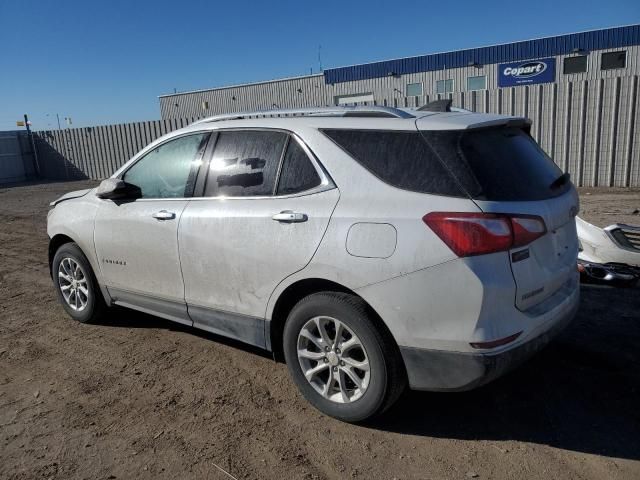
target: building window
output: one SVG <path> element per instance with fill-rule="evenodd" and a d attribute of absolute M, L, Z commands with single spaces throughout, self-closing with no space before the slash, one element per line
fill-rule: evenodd
<path fill-rule="evenodd" d="M 601 58 L 601 70 L 606 70 L 624 68 L 626 67 L 626 51 L 620 51 L 618 52 L 602 53 Z"/>
<path fill-rule="evenodd" d="M 422 96 L 423 94 L 423 84 L 421 83 L 410 83 L 412 84 L 407 84 L 406 89 L 406 96 L 410 97 L 415 96 Z"/>
<path fill-rule="evenodd" d="M 587 71 L 587 56 L 585 55 L 580 56 L 568 57 L 564 59 L 563 70 L 563 74 L 568 74 L 583 73 Z"/>
<path fill-rule="evenodd" d="M 203 101 L 202 104 L 202 109 L 204 110 L 208 110 L 209 108 L 209 102 L 207 101 Z"/>
<path fill-rule="evenodd" d="M 484 76 L 473 76 L 467 78 L 467 90 L 471 91 L 480 90 L 484 90 L 488 87 L 486 86 L 487 82 L 487 77 L 483 75 Z"/>
<path fill-rule="evenodd" d="M 440 80 L 436 81 L 436 93 L 441 94 L 449 93 L 453 92 L 453 79 L 448 79 L 444 80 Z"/>
<path fill-rule="evenodd" d="M 374 102 L 374 97 L 372 93 L 359 93 L 355 94 L 343 95 L 334 97 L 335 105 L 347 105 L 360 103 L 363 104 L 366 102 Z"/>

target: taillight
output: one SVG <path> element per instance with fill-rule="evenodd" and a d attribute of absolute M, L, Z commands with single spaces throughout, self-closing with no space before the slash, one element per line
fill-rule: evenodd
<path fill-rule="evenodd" d="M 518 247 L 526 245 L 532 242 L 546 233 L 546 226 L 542 218 L 536 216 L 512 215 L 510 217 L 514 238 L 513 247 Z"/>
<path fill-rule="evenodd" d="M 546 227 L 542 217 L 527 215 L 458 212 L 431 212 L 423 217 L 423 220 L 454 253 L 460 257 L 478 255 L 504 251 L 529 244 L 546 233 Z"/>

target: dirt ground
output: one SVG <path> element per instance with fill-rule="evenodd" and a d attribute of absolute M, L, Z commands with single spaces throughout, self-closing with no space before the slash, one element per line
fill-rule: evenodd
<path fill-rule="evenodd" d="M 518 370 L 483 388 L 468 393 L 407 393 L 386 416 L 363 426 L 348 425 L 321 415 L 304 401 L 294 387 L 283 364 L 275 363 L 267 354 L 215 336 L 135 312 L 117 309 L 100 325 L 82 325 L 71 320 L 57 303 L 48 273 L 45 221 L 49 202 L 65 192 L 85 187 L 86 181 L 0 188 L 0 478 L 15 479 L 38 478 L 108 479 L 137 478 L 236 478 L 491 479 L 529 478 L 640 479 L 640 291 L 584 285 L 578 318 L 559 338 Z M 583 217 L 600 225 L 623 221 L 640 224 L 640 216 L 630 213 L 640 207 L 640 190 L 590 190 L 581 192 Z"/>

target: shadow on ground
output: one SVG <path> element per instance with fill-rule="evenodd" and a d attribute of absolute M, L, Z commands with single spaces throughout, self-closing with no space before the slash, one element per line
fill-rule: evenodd
<path fill-rule="evenodd" d="M 573 324 L 546 348 L 522 366 L 503 378 L 474 391 L 458 393 L 407 392 L 391 410 L 365 427 L 413 435 L 466 440 L 514 440 L 548 445 L 567 450 L 636 460 L 640 458 L 640 289 L 619 289 L 583 284 L 581 307 Z M 245 350 L 250 354 L 269 356 L 266 352 L 235 341 L 150 316 L 123 309 L 117 309 L 102 323 L 106 326 L 134 328 L 163 328 L 187 332 L 214 341 Z"/>
<path fill-rule="evenodd" d="M 253 346 L 237 340 L 212 333 L 175 322 L 119 306 L 115 306 L 110 308 L 106 316 L 99 321 L 99 325 L 107 327 L 112 327 L 160 329 L 187 333 L 198 337 L 245 351 L 249 354 L 254 354 L 262 356 L 266 358 L 273 358 L 272 353 L 258 347 Z"/>

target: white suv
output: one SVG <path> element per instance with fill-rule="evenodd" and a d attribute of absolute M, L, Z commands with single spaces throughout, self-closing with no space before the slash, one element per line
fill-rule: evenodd
<path fill-rule="evenodd" d="M 55 201 L 48 217 L 50 267 L 58 295 L 68 314 L 82 322 L 93 321 L 114 303 L 259 346 L 284 359 L 299 390 L 318 410 L 347 421 L 361 421 L 388 408 L 405 389 L 447 391 L 471 389 L 497 377 L 542 346 L 574 317 L 579 301 L 575 215 L 578 209 L 578 195 L 569 180 L 529 135 L 530 122 L 523 118 L 453 111 L 443 102 L 413 111 L 379 107 L 358 107 L 229 115 L 202 120 L 151 143 L 96 189 L 70 193 Z"/>

